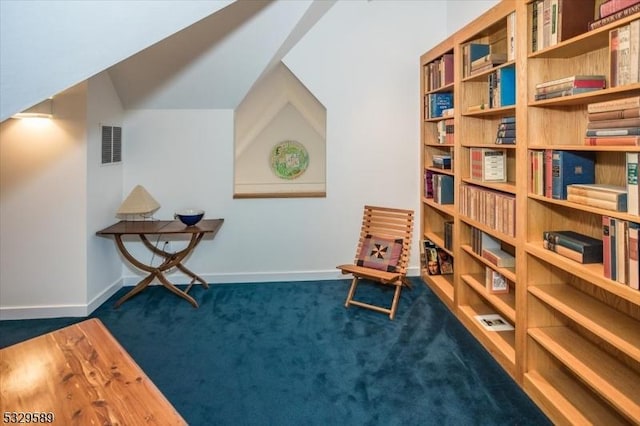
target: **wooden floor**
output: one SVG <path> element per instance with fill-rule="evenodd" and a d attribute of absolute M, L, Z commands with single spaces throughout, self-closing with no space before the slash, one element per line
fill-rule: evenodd
<path fill-rule="evenodd" d="M 187 423 L 98 319 L 91 319 L 0 350 L 0 410 L 4 414 L 4 423 L 50 423 L 64 425 L 183 425 Z"/>

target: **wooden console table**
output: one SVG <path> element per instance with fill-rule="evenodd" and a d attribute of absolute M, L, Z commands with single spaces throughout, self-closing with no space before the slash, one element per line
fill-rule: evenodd
<path fill-rule="evenodd" d="M 32 423 L 70 425 L 186 425 L 187 423 L 129 355 L 98 319 L 91 319 L 8 347 L 0 350 L 0 409 L 3 414 L 5 423 Z"/>
<path fill-rule="evenodd" d="M 133 265 L 139 269 L 148 273 L 147 277 L 143 278 L 133 289 L 116 302 L 116 308 L 124 302 L 142 291 L 155 279 L 172 292 L 190 302 L 194 307 L 198 307 L 197 302 L 187 293 L 197 280 L 206 288 L 208 288 L 206 281 L 185 267 L 182 262 L 196 247 L 206 233 L 214 237 L 222 225 L 225 219 L 205 219 L 192 226 L 186 226 L 178 220 L 168 221 L 164 220 L 154 221 L 121 221 L 96 233 L 100 236 L 113 236 L 117 246 L 123 256 Z M 127 249 L 122 239 L 126 235 L 137 235 L 144 244 L 150 251 L 164 259 L 160 265 L 156 266 L 148 265 L 136 259 Z M 165 251 L 152 244 L 146 236 L 151 235 L 174 235 L 176 234 L 189 234 L 191 238 L 187 247 L 174 253 Z M 164 273 L 174 267 L 186 274 L 192 279 L 187 288 L 183 291 L 176 287 L 165 277 Z"/>

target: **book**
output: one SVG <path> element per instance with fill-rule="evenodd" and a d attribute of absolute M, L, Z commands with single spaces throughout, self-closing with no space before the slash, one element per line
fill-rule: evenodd
<path fill-rule="evenodd" d="M 640 127 L 640 116 L 635 118 L 627 118 L 610 120 L 590 121 L 587 125 L 587 129 L 598 129 L 615 128 L 636 127 Z"/>
<path fill-rule="evenodd" d="M 600 90 L 604 87 L 597 87 L 595 88 L 575 88 L 563 89 L 555 91 L 543 93 L 537 93 L 533 96 L 535 100 L 543 100 L 556 98 L 566 96 L 571 96 L 583 93 L 593 92 L 594 91 Z"/>
<path fill-rule="evenodd" d="M 611 237 L 616 231 L 612 231 L 611 224 L 611 217 L 604 215 L 602 217 L 602 229 L 603 251 L 603 274 L 606 278 L 611 279 L 612 275 L 612 254 Z"/>
<path fill-rule="evenodd" d="M 441 204 L 454 204 L 454 196 L 453 177 L 448 175 L 439 174 L 435 173 L 432 178 L 433 188 L 433 198 L 434 202 Z"/>
<path fill-rule="evenodd" d="M 635 136 L 640 135 L 640 127 L 623 127 L 619 128 L 614 128 L 592 129 L 587 129 L 586 134 L 587 137 L 604 136 Z"/>
<path fill-rule="evenodd" d="M 572 184 L 567 187 L 567 194 L 579 195 L 582 196 L 617 202 L 624 196 L 626 200 L 627 191 L 625 187 L 611 184 Z"/>
<path fill-rule="evenodd" d="M 622 284 L 626 284 L 627 280 L 628 260 L 628 248 L 627 244 L 628 234 L 628 221 L 620 219 L 616 219 L 616 245 L 615 249 L 616 253 L 616 262 L 615 266 L 616 270 L 616 281 Z"/>
<path fill-rule="evenodd" d="M 433 176 L 434 172 L 430 170 L 426 169 L 424 171 L 424 194 L 425 198 L 428 198 L 432 199 L 433 197 Z"/>
<path fill-rule="evenodd" d="M 606 76 L 602 75 L 572 75 L 565 77 L 561 78 L 547 81 L 539 83 L 535 85 L 536 91 L 543 88 L 556 86 L 570 83 L 573 84 L 582 80 L 591 81 L 597 80 L 599 81 L 606 80 Z"/>
<path fill-rule="evenodd" d="M 640 0 L 610 0 L 601 4 L 599 8 L 599 18 L 604 18 L 613 14 L 636 4 L 640 3 Z"/>
<path fill-rule="evenodd" d="M 606 79 L 604 77 L 597 79 L 593 79 L 575 80 L 567 82 L 536 88 L 536 94 L 540 94 L 566 90 L 571 89 L 589 88 L 598 89 L 602 89 L 606 87 Z"/>
<path fill-rule="evenodd" d="M 515 267 L 515 257 L 511 254 L 503 250 L 499 247 L 487 247 L 482 249 L 481 256 L 488 261 L 494 265 L 498 267 Z"/>
<path fill-rule="evenodd" d="M 629 222 L 628 227 L 628 242 L 629 264 L 628 285 L 633 289 L 640 290 L 640 249 L 639 245 L 640 241 L 640 225 L 637 223 Z"/>
<path fill-rule="evenodd" d="M 587 105 L 587 110 L 588 114 L 600 112 L 614 111 L 635 108 L 640 108 L 640 96 L 634 96 L 632 97 L 622 98 L 613 100 L 591 103 Z"/>
<path fill-rule="evenodd" d="M 638 178 L 639 180 L 639 167 L 640 153 L 636 152 L 626 152 L 626 164 L 625 168 L 626 172 L 627 209 L 628 213 L 636 216 L 640 215 L 640 189 Z"/>
<path fill-rule="evenodd" d="M 595 183 L 595 156 L 593 152 L 577 152 L 571 151 L 553 150 L 551 154 L 551 170 L 545 173 L 551 172 L 552 190 L 552 198 L 564 200 L 567 196 L 567 185 L 579 183 Z"/>
<path fill-rule="evenodd" d="M 442 169 L 451 169 L 452 167 L 452 159 L 450 155 L 443 154 L 441 155 L 433 155 L 432 158 L 432 163 L 433 167 L 439 168 Z"/>
<path fill-rule="evenodd" d="M 427 100 L 425 106 L 427 110 L 425 116 L 428 118 L 437 118 L 442 116 L 442 111 L 453 107 L 453 93 L 449 92 L 444 92 L 440 93 L 432 93 L 427 95 Z"/>
<path fill-rule="evenodd" d="M 444 250 L 438 246 L 437 251 L 438 259 L 438 263 L 440 274 L 444 275 L 449 274 L 453 274 L 453 257 Z"/>
<path fill-rule="evenodd" d="M 440 272 L 438 258 L 437 247 L 434 243 L 429 240 L 425 240 L 424 245 L 426 267 L 428 275 L 440 275 Z"/>
<path fill-rule="evenodd" d="M 474 147 L 470 149 L 470 174 L 471 178 L 487 182 L 507 182 L 507 167 L 506 160 L 507 154 L 505 149 L 498 149 Z"/>
<path fill-rule="evenodd" d="M 472 61 L 471 64 L 471 70 L 473 71 L 486 65 L 489 64 L 492 66 L 498 65 L 507 62 L 507 52 L 503 53 L 490 53 Z"/>
<path fill-rule="evenodd" d="M 507 17 L 507 61 L 515 60 L 516 42 L 515 36 L 516 28 L 516 16 L 515 12 L 511 12 Z"/>
<path fill-rule="evenodd" d="M 490 44 L 480 43 L 468 43 L 463 46 L 463 74 L 465 77 L 470 76 L 472 72 L 471 67 L 472 62 L 480 58 L 485 56 L 490 53 Z"/>
<path fill-rule="evenodd" d="M 515 77 L 515 66 L 509 66 L 498 69 L 498 74 L 499 84 L 498 90 L 499 106 L 503 107 L 513 105 L 515 105 L 516 75 Z"/>
<path fill-rule="evenodd" d="M 495 143 L 498 144 L 508 144 L 512 145 L 516 143 L 516 138 L 514 137 L 497 137 Z"/>
<path fill-rule="evenodd" d="M 588 196 L 572 194 L 570 192 L 567 196 L 567 201 L 589 206 L 603 209 L 616 211 L 625 212 L 627 208 L 626 192 L 621 194 L 617 201 L 607 200 Z"/>
<path fill-rule="evenodd" d="M 611 111 L 588 113 L 588 118 L 589 122 L 626 119 L 635 118 L 640 118 L 640 108 L 630 108 L 626 109 L 618 109 Z"/>
<path fill-rule="evenodd" d="M 611 136 L 603 137 L 605 136 L 593 137 L 585 137 L 584 143 L 585 145 L 600 146 L 640 146 L 640 136 L 632 136 Z"/>
<path fill-rule="evenodd" d="M 477 315 L 473 317 L 481 324 L 483 328 L 489 331 L 496 331 L 494 332 L 503 331 L 509 331 L 514 330 L 514 327 L 498 314 L 489 314 L 485 315 Z"/>
<path fill-rule="evenodd" d="M 485 267 L 485 286 L 487 291 L 491 294 L 503 294 L 509 292 L 509 285 L 507 279 L 503 275 L 489 267 Z"/>
<path fill-rule="evenodd" d="M 609 32 L 610 80 L 610 86 L 615 87 L 639 82 L 640 55 L 638 54 L 640 42 L 640 18 L 627 24 L 614 29 Z"/>
<path fill-rule="evenodd" d="M 632 15 L 636 13 L 640 12 L 640 2 L 639 4 L 635 4 L 627 8 L 623 9 L 608 16 L 603 18 L 601 18 L 589 23 L 588 28 L 589 30 L 593 30 L 616 21 Z"/>
<path fill-rule="evenodd" d="M 572 231 L 543 231 L 543 247 L 548 250 L 553 251 L 563 256 L 584 264 L 591 263 L 601 263 L 603 260 L 603 241 Z"/>

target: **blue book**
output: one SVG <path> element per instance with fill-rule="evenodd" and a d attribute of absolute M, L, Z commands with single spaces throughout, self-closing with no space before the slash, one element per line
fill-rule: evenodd
<path fill-rule="evenodd" d="M 469 56 L 470 60 L 469 64 L 471 64 L 474 60 L 479 59 L 489 54 L 490 54 L 490 44 L 474 43 L 469 43 Z"/>
<path fill-rule="evenodd" d="M 434 118 L 441 117 L 444 110 L 448 109 L 453 108 L 453 93 L 434 93 L 428 95 L 429 109 L 429 118 Z"/>
<path fill-rule="evenodd" d="M 434 201 L 440 204 L 454 204 L 454 190 L 453 177 L 448 175 L 434 174 L 433 177 L 433 187 Z"/>
<path fill-rule="evenodd" d="M 500 76 L 499 77 L 499 81 L 500 87 L 499 91 L 500 95 L 500 106 L 503 107 L 511 105 L 515 105 L 516 80 L 515 77 L 515 67 L 512 66 L 508 67 L 499 69 Z"/>
<path fill-rule="evenodd" d="M 593 152 L 577 152 L 571 151 L 553 150 L 551 161 L 552 197 L 554 199 L 566 200 L 567 196 L 567 185 L 574 184 L 582 184 L 595 183 L 595 156 Z"/>
<path fill-rule="evenodd" d="M 515 116 L 509 116 L 501 118 L 500 123 L 507 123 L 507 124 L 511 123 L 515 124 Z"/>

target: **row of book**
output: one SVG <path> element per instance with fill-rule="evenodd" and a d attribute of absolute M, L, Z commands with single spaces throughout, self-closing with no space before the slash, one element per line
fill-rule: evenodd
<path fill-rule="evenodd" d="M 472 219 L 508 236 L 515 237 L 515 226 L 516 222 L 515 205 L 515 195 L 492 190 L 473 185 L 464 184 L 460 186 L 460 213 Z"/>
<path fill-rule="evenodd" d="M 543 231 L 543 247 L 562 256 L 582 264 L 603 263 L 603 276 L 639 291 L 640 266 L 639 259 L 639 235 L 640 225 L 637 223 L 608 216 L 602 216 L 602 238 L 596 238 L 570 230 Z"/>
<path fill-rule="evenodd" d="M 516 87 L 515 74 L 515 66 L 505 66 L 507 67 L 497 69 L 494 71 L 488 74 L 488 104 L 489 108 L 497 108 L 515 105 L 515 91 Z"/>
<path fill-rule="evenodd" d="M 640 0 L 609 0 L 602 3 L 597 10 L 597 12 L 594 16 L 595 20 L 589 23 L 588 28 L 590 31 L 640 12 Z"/>
<path fill-rule="evenodd" d="M 603 75 L 573 75 L 557 79 L 547 81 L 536 84 L 534 96 L 535 100 L 543 100 L 566 96 L 570 96 L 582 93 L 605 89 L 606 85 L 606 77 Z"/>
<path fill-rule="evenodd" d="M 590 184 L 595 183 L 595 152 L 589 152 L 558 150 L 548 149 L 544 150 L 529 150 L 530 175 L 529 189 L 531 193 L 555 199 L 567 200 L 567 186 L 574 184 Z"/>
<path fill-rule="evenodd" d="M 423 240 L 422 248 L 424 261 L 424 265 L 429 275 L 444 275 L 453 274 L 453 257 L 446 251 L 442 248 L 438 246 L 430 240 L 427 239 Z"/>
<path fill-rule="evenodd" d="M 442 87 L 453 83 L 454 73 L 454 64 L 453 60 L 454 58 L 452 53 L 448 53 L 426 65 L 424 67 L 425 76 L 424 74 L 425 90 L 427 91 L 431 91 L 439 89 Z"/>
<path fill-rule="evenodd" d="M 443 111 L 453 108 L 453 92 L 443 92 L 441 93 L 432 93 L 425 95 L 425 109 L 424 113 L 425 119 L 439 118 L 443 116 Z"/>
<path fill-rule="evenodd" d="M 474 41 L 463 46 L 462 56 L 463 58 L 463 77 L 467 77 L 485 72 L 495 67 L 511 61 L 515 60 L 515 24 L 516 26 L 515 12 L 511 12 L 506 18 L 506 25 L 501 27 L 493 32 L 488 34 L 481 40 Z"/>
<path fill-rule="evenodd" d="M 640 18 L 629 23 L 609 31 L 610 75 L 610 86 L 615 87 L 640 82 Z"/>
<path fill-rule="evenodd" d="M 437 132 L 438 136 L 437 139 L 438 143 L 443 144 L 454 145 L 454 118 L 448 118 L 443 120 L 438 121 L 437 126 Z"/>
<path fill-rule="evenodd" d="M 601 102 L 588 104 L 587 107 L 587 116 L 588 120 L 585 138 L 585 145 L 604 145 L 627 146 L 636 146 L 640 144 L 640 96 L 633 96 L 624 98 Z"/>
<path fill-rule="evenodd" d="M 516 144 L 516 123 L 515 116 L 507 116 L 501 118 L 498 125 L 495 142 L 497 144 Z"/>
<path fill-rule="evenodd" d="M 531 51 L 535 52 L 557 44 L 562 41 L 573 37 L 587 31 L 588 23 L 594 20 L 595 0 L 535 0 L 531 6 L 531 16 L 532 20 L 531 33 Z"/>
<path fill-rule="evenodd" d="M 454 181 L 452 176 L 433 172 L 432 170 L 426 169 L 424 171 L 424 197 L 430 199 L 439 204 L 454 204 Z"/>

